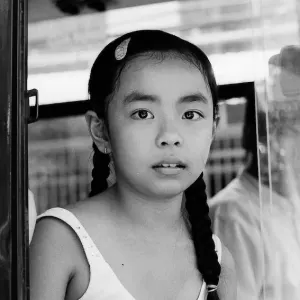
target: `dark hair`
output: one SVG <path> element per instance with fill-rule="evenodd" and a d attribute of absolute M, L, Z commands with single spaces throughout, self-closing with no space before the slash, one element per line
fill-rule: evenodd
<path fill-rule="evenodd" d="M 258 179 L 258 155 L 257 151 L 259 146 L 258 141 L 263 142 L 267 135 L 266 127 L 266 115 L 264 111 L 259 108 L 256 111 L 255 97 L 251 98 L 247 98 L 245 104 L 244 117 L 242 139 L 242 147 L 246 152 L 244 161 L 247 163 L 249 154 L 251 155 L 251 161 L 247 168 L 248 172 L 253 176 Z M 259 135 L 257 135 L 257 128 L 259 131 Z"/>
<path fill-rule="evenodd" d="M 242 146 L 245 151 L 244 161 L 247 165 L 248 172 L 258 179 L 258 171 L 257 142 L 256 133 L 257 127 L 256 122 L 256 118 L 255 99 L 251 99 L 247 98 L 246 100 L 244 114 L 243 130 L 242 139 Z M 251 154 L 251 159 L 250 163 L 248 162 L 249 156 Z"/>
<path fill-rule="evenodd" d="M 210 89 L 213 101 L 214 113 L 214 120 L 218 115 L 218 104 L 217 87 L 211 64 L 205 54 L 196 46 L 180 38 L 168 33 L 158 30 L 141 30 L 126 34 L 109 43 L 101 52 L 92 66 L 89 83 L 89 92 L 91 109 L 96 112 L 99 118 L 103 119 L 109 132 L 109 126 L 107 116 L 107 111 L 109 103 L 118 84 L 120 75 L 123 69 L 134 59 L 141 56 L 152 57 L 163 60 L 167 57 L 175 57 L 189 62 L 195 65 L 202 73 Z M 208 214 L 209 210 L 207 203 L 207 197 L 202 173 L 197 180 L 185 191 L 186 201 L 186 208 L 191 226 L 191 233 L 194 243 L 198 269 L 207 285 L 217 285 L 218 283 L 221 269 L 215 249 L 215 245 L 212 237 L 211 222 Z M 109 175 L 109 155 L 101 153 L 94 144 L 94 155 L 93 160 L 94 166 L 92 174 L 93 178 L 91 185 L 92 188 L 89 196 L 95 195 L 103 191 L 107 188 L 107 184 L 106 180 Z M 119 60 L 115 59 L 115 50 L 122 42 L 130 38 L 126 55 L 123 59 Z M 208 300 L 215 300 L 219 299 L 216 291 L 208 293 Z"/>

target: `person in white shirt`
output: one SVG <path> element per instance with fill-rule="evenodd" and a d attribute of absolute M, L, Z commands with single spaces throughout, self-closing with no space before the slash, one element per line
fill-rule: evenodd
<path fill-rule="evenodd" d="M 2 224 L 0 224 L 0 268 L 2 268 L 8 271 L 9 265 L 10 242 L 11 236 L 11 231 L 10 220 L 9 218 Z M 29 190 L 28 191 L 28 231 L 29 243 L 31 242 L 33 234 L 35 227 L 37 216 L 36 207 L 33 193 Z"/>
<path fill-rule="evenodd" d="M 37 214 L 35 202 L 33 193 L 29 190 L 28 191 L 28 213 L 29 231 L 29 243 L 30 243 L 32 238 L 36 222 Z"/>
<path fill-rule="evenodd" d="M 300 144 L 299 126 L 300 122 L 300 79 L 299 47 L 284 47 L 280 54 L 269 59 L 272 78 L 269 82 L 269 131 L 266 130 L 266 113 L 258 112 L 259 143 L 257 143 L 255 115 L 255 103 L 247 102 L 243 139 L 243 146 L 246 151 L 246 162 L 244 168 L 230 184 L 208 201 L 210 208 L 214 232 L 228 248 L 234 258 L 238 280 L 237 287 L 237 299 L 248 300 L 264 299 L 281 300 L 300 300 L 300 231 L 299 186 L 300 166 L 298 153 Z M 259 160 L 257 156 L 257 145 L 259 146 Z"/>

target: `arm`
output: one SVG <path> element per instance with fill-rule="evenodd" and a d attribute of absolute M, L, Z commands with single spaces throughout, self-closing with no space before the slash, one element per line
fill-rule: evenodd
<path fill-rule="evenodd" d="M 239 223 L 228 218 L 223 218 L 219 217 L 215 220 L 214 227 L 215 225 L 214 231 L 226 246 L 234 259 L 237 279 L 237 299 L 250 300 L 258 300 L 261 290 L 263 279 L 263 259 L 261 251 L 261 241 L 259 232 L 253 227 L 243 220 Z"/>
<path fill-rule="evenodd" d="M 237 294 L 237 281 L 236 277 L 235 264 L 232 256 L 228 250 L 223 244 L 222 246 L 222 252 L 221 271 L 219 283 L 218 288 L 218 294 L 220 298 L 220 300 L 236 300 Z"/>
<path fill-rule="evenodd" d="M 74 239 L 71 233 L 71 229 L 60 221 L 53 218 L 44 218 L 39 221 L 36 226 L 30 248 L 30 300 L 61 300 L 65 299 L 65 295 L 68 283 L 75 270 L 72 260 L 72 248 L 74 245 Z"/>
<path fill-rule="evenodd" d="M 35 202 L 33 193 L 29 190 L 28 191 L 28 210 L 29 228 L 29 243 L 31 242 L 35 226 L 36 222 L 37 215 Z"/>

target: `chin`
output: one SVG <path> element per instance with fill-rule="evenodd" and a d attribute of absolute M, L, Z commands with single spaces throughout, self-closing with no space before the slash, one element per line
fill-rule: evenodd
<path fill-rule="evenodd" d="M 186 184 L 186 183 L 174 180 L 175 181 L 169 181 L 153 182 L 153 184 L 148 184 L 147 187 L 148 192 L 154 195 L 159 198 L 172 198 L 177 196 L 185 191 L 189 185 Z"/>
<path fill-rule="evenodd" d="M 139 173 L 139 177 L 135 176 L 127 179 L 127 184 L 137 191 L 140 194 L 148 195 L 149 197 L 162 198 L 173 198 L 184 192 L 197 178 L 197 176 L 191 176 L 191 174 L 185 175 L 184 176 L 180 175 L 168 176 L 161 175 L 150 176 L 147 174 Z"/>

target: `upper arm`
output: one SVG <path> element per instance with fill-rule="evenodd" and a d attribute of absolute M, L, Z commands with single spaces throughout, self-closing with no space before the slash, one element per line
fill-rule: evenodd
<path fill-rule="evenodd" d="M 250 299 L 259 297 L 260 292 L 263 280 L 263 267 L 264 263 L 261 248 L 261 236 L 254 223 L 240 216 L 234 220 L 228 216 L 228 218 L 222 217 L 219 216 L 215 223 L 214 231 L 228 249 L 234 259 L 237 276 L 237 294 L 239 299 Z"/>
<path fill-rule="evenodd" d="M 237 281 L 235 268 L 235 264 L 232 256 L 228 249 L 224 246 L 222 244 L 222 252 L 221 271 L 218 288 L 218 294 L 220 298 L 220 300 L 236 300 L 237 292 Z"/>
<path fill-rule="evenodd" d="M 29 243 L 30 243 L 32 238 L 36 222 L 37 215 L 35 201 L 34 202 L 34 197 L 33 193 L 29 190 L 28 191 L 28 211 L 29 229 Z"/>
<path fill-rule="evenodd" d="M 56 219 L 52 218 L 43 218 L 37 223 L 30 247 L 30 300 L 51 300 L 49 299 L 64 300 L 68 283 L 74 269 L 72 258 L 72 252 L 70 248 L 73 244 L 71 230 L 67 225 Z"/>

